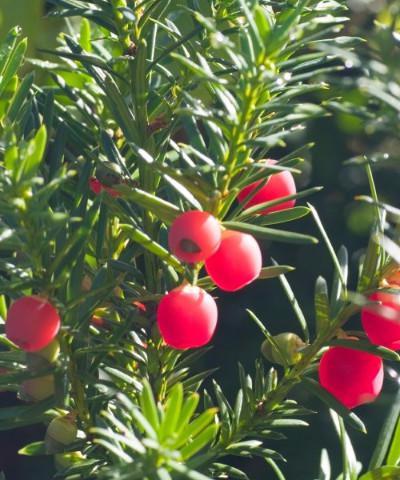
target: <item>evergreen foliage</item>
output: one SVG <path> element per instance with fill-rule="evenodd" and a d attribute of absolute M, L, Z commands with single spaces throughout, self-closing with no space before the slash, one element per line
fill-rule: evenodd
<path fill-rule="evenodd" d="M 262 457 L 279 479 L 285 479 L 278 440 L 286 439 L 282 429 L 307 426 L 303 417 L 313 413 L 289 398 L 294 385 L 311 392 L 328 405 L 344 450 L 342 479 L 357 479 L 361 471 L 345 428 L 365 429 L 363 422 L 318 385 L 315 372 L 319 356 L 328 345 L 341 345 L 372 352 L 390 361 L 400 361 L 397 352 L 339 336 L 346 321 L 368 302 L 366 297 L 400 262 L 400 251 L 397 245 L 399 210 L 378 201 L 369 161 L 353 158 L 368 174 L 372 196 L 360 199 L 376 205 L 376 221 L 365 256 L 361 257 L 357 286 L 348 286 L 348 254 L 346 248 L 333 245 L 315 208 L 311 204 L 257 216 L 274 201 L 247 208 L 235 202 L 238 193 L 245 185 L 282 170 L 299 173 L 303 155 L 312 145 L 304 145 L 266 166 L 263 162 L 309 121 L 338 111 L 350 111 L 385 129 L 393 129 L 400 109 L 398 74 L 384 69 L 386 59 L 369 59 L 362 68 L 361 40 L 342 33 L 347 20 L 345 0 L 51 0 L 50 16 L 65 17 L 67 27 L 54 51 L 43 50 L 46 59 L 27 59 L 33 70 L 22 74 L 27 44 L 17 27 L 10 32 L 0 48 L 0 335 L 0 390 L 20 391 L 22 382 L 54 376 L 54 394 L 39 401 L 0 410 L 0 430 L 49 421 L 72 411 L 79 430 L 74 441 L 57 449 L 58 479 L 167 479 L 248 478 L 246 473 L 230 465 L 232 457 Z M 266 259 L 259 281 L 279 277 L 301 328 L 304 347 L 294 365 L 259 318 L 249 309 L 249 318 L 257 324 L 277 365 L 272 367 L 259 356 L 251 374 L 238 365 L 239 388 L 232 403 L 212 377 L 214 370 L 197 372 L 193 366 L 208 348 L 184 352 L 165 347 L 156 328 L 155 313 L 161 295 L 185 281 L 194 282 L 211 292 L 215 286 L 201 270 L 181 262 L 167 250 L 167 229 L 180 212 L 193 209 L 211 211 L 225 227 L 254 235 L 257 239 L 296 244 L 324 243 L 331 256 L 334 272 L 332 282 L 319 276 L 315 286 L 315 317 L 306 319 L 286 276 L 294 268 Z M 31 293 L 48 297 L 61 315 L 60 356 L 33 363 L 2 334 L 10 301 Z M 373 458 L 362 479 L 399 478 L 400 425 L 392 438 L 400 408 L 398 398 L 386 423 Z M 357 85 L 375 99 L 373 108 L 360 108 L 329 96 L 330 82 L 338 84 L 347 73 L 351 59 Z M 315 234 L 303 234 L 281 225 L 308 215 L 314 220 Z M 46 454 L 46 439 L 23 448 L 24 456 Z M 320 480 L 330 479 L 329 458 L 322 452 Z M 97 177 L 109 188 L 96 195 L 90 189 L 90 178 Z M 287 198 L 304 199 L 321 190 L 315 186 Z M 34 77 L 39 70 L 47 71 L 48 82 L 37 84 Z"/>

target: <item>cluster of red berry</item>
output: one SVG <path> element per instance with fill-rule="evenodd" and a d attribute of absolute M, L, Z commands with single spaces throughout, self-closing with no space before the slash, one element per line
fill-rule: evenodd
<path fill-rule="evenodd" d="M 208 212 L 200 211 L 188 211 L 176 218 L 169 231 L 169 248 L 181 260 L 190 264 L 204 262 L 206 271 L 216 285 L 222 290 L 232 292 L 239 290 L 254 281 L 259 276 L 262 266 L 262 256 L 258 243 L 252 235 L 232 230 L 223 230 L 218 220 Z M 185 349 L 203 346 L 210 341 L 216 328 L 218 312 L 214 299 L 199 286 L 182 285 L 167 293 L 160 302 L 157 313 L 158 326 L 165 343 L 177 349 Z M 266 183 L 260 187 L 261 180 L 248 185 L 238 195 L 238 200 L 247 206 L 256 205 L 288 196 L 296 193 L 295 183 L 290 172 L 284 171 L 270 176 Z M 261 211 L 261 214 L 267 214 L 271 212 L 293 207 L 296 201 L 289 200 Z M 250 197 L 257 188 L 256 194 Z"/>
<path fill-rule="evenodd" d="M 226 291 L 236 291 L 251 283 L 259 276 L 262 266 L 262 255 L 257 242 L 251 235 L 237 231 L 224 230 L 218 220 L 209 213 L 202 211 L 189 211 L 179 216 L 172 225 L 169 232 L 169 245 L 172 252 L 181 260 L 190 264 L 204 262 L 207 273 L 219 288 Z M 158 307 L 157 315 L 158 325 L 162 336 L 167 344 L 177 349 L 188 349 L 202 346 L 209 342 L 216 328 L 218 312 L 216 304 L 212 296 L 199 287 L 186 284 L 172 290 L 163 297 Z M 56 339 L 61 323 L 57 309 L 45 298 L 33 295 L 23 297 L 15 301 L 8 310 L 5 329 L 7 338 L 27 353 L 41 356 L 51 364 L 58 353 L 59 346 Z M 297 193 L 291 172 L 283 171 L 269 177 L 266 182 L 260 180 L 245 187 L 238 195 L 238 199 L 245 207 L 279 199 Z M 90 187 L 97 195 L 104 189 L 112 196 L 120 195 L 111 187 L 120 181 L 120 171 L 115 166 L 103 165 L 97 171 L 98 178 L 90 178 Z M 265 214 L 295 206 L 295 200 L 282 202 L 259 212 Z M 50 394 L 54 387 L 53 376 L 36 378 L 27 381 L 35 384 L 46 381 L 50 386 L 44 390 Z"/>
<path fill-rule="evenodd" d="M 321 385 L 347 407 L 351 409 L 362 404 L 373 401 L 380 394 L 383 383 L 383 363 L 381 358 L 368 352 L 341 347 L 331 347 L 322 356 L 319 368 L 319 376 Z M 400 294 L 377 291 L 368 298 L 374 302 L 381 302 L 368 305 L 362 308 L 361 319 L 364 331 L 372 344 L 385 347 L 394 350 L 400 350 Z M 399 286 L 391 282 L 391 286 Z"/>

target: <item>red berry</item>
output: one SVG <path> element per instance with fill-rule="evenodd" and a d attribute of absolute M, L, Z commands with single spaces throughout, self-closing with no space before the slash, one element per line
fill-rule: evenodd
<path fill-rule="evenodd" d="M 91 190 L 91 191 L 97 195 L 101 193 L 104 189 L 110 196 L 114 197 L 117 197 L 121 196 L 120 192 L 119 192 L 114 189 L 104 185 L 97 179 L 95 177 L 91 177 L 89 180 L 89 186 Z"/>
<path fill-rule="evenodd" d="M 206 292 L 197 286 L 185 285 L 174 289 L 164 296 L 158 305 L 157 318 L 158 324 L 161 335 L 166 343 L 170 346 L 177 349 L 184 349 L 200 347 L 208 343 L 211 339 L 214 333 L 216 327 L 218 314 L 217 306 L 213 298 Z"/>
<path fill-rule="evenodd" d="M 226 230 L 222 234 L 222 240 L 219 248 L 216 253 L 206 260 L 205 265 L 208 274 L 219 288 L 226 291 L 235 291 L 241 289 L 259 277 L 262 266 L 262 255 L 258 244 L 254 237 L 248 234 L 236 231 Z"/>
<path fill-rule="evenodd" d="M 383 305 L 371 305 L 363 307 L 361 314 L 362 325 L 371 343 L 389 348 L 395 350 L 400 350 L 400 295 L 391 293 L 377 291 L 368 298 L 372 301 L 380 301 Z"/>
<path fill-rule="evenodd" d="M 321 385 L 346 407 L 350 409 L 354 408 L 362 404 L 372 402 L 379 394 L 382 388 L 384 374 L 383 371 L 383 363 L 381 358 L 366 352 L 343 347 L 332 347 L 322 355 L 319 367 L 319 378 Z"/>
<path fill-rule="evenodd" d="M 182 214 L 175 219 L 169 231 L 169 246 L 172 252 L 181 260 L 190 263 L 194 263 L 203 261 L 212 255 L 218 249 L 221 239 L 221 227 L 217 219 L 208 212 L 200 211 L 189 211 Z"/>
<path fill-rule="evenodd" d="M 238 197 L 239 202 L 244 202 L 246 207 L 250 207 L 269 201 L 273 201 L 286 196 L 296 194 L 296 186 L 292 174 L 288 171 L 283 171 L 275 174 L 272 174 L 264 186 L 252 197 L 250 201 L 246 202 L 246 197 L 250 195 L 253 191 L 263 180 L 260 180 L 250 184 L 245 187 L 239 192 Z M 289 200 L 257 212 L 263 215 L 276 211 L 292 208 L 296 202 L 295 200 Z M 274 160 L 268 160 L 268 164 L 273 164 L 278 163 Z"/>
<path fill-rule="evenodd" d="M 35 296 L 26 296 L 15 301 L 11 306 L 8 312 L 7 316 L 5 329 L 7 338 L 24 350 L 30 352 L 41 350 L 47 346 L 56 336 L 60 327 L 60 318 L 57 311 L 46 299 Z"/>

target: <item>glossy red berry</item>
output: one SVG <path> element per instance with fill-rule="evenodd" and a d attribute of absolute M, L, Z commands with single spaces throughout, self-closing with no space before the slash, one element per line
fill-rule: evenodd
<path fill-rule="evenodd" d="M 372 301 L 381 302 L 381 304 L 371 305 L 363 307 L 361 314 L 362 325 L 371 343 L 389 348 L 395 350 L 400 350 L 400 294 L 389 293 L 377 291 L 368 298 Z"/>
<path fill-rule="evenodd" d="M 170 228 L 168 237 L 170 250 L 181 260 L 190 263 L 194 263 L 203 261 L 212 255 L 218 249 L 221 239 L 221 227 L 218 221 L 214 216 L 207 212 L 201 211 L 188 211 L 178 216 L 174 221 Z"/>
<path fill-rule="evenodd" d="M 162 337 L 167 344 L 172 347 L 178 349 L 184 349 L 200 347 L 208 343 L 211 339 L 214 333 L 216 327 L 218 314 L 217 306 L 212 296 L 197 286 L 185 285 L 174 289 L 165 295 L 160 302 L 158 307 L 157 314 L 158 326 Z"/>
<path fill-rule="evenodd" d="M 260 274 L 262 266 L 262 255 L 258 244 L 254 237 L 248 234 L 236 231 L 225 230 L 222 235 L 221 244 L 217 251 L 211 257 L 206 260 L 205 265 L 208 274 L 219 288 L 226 291 L 235 291 L 240 289 L 247 285 L 256 279 Z"/>
<path fill-rule="evenodd" d="M 7 338 L 25 351 L 32 352 L 40 350 L 46 347 L 56 336 L 60 327 L 60 318 L 57 311 L 46 299 L 35 296 L 27 296 L 19 299 L 13 303 L 8 311 L 5 328 Z"/>
<path fill-rule="evenodd" d="M 104 185 L 97 179 L 95 177 L 91 177 L 89 180 L 89 186 L 92 192 L 98 195 L 104 190 L 111 196 L 113 197 L 117 197 L 121 196 L 120 192 L 119 192 L 114 189 Z"/>
<path fill-rule="evenodd" d="M 381 358 L 367 352 L 343 347 L 331 347 L 322 356 L 319 367 L 319 378 L 321 385 L 346 407 L 351 409 L 363 404 L 371 402 L 376 399 L 382 388 L 384 374 L 383 369 L 383 363 Z"/>
<path fill-rule="evenodd" d="M 244 202 L 246 207 L 251 207 L 268 201 L 272 201 L 290 195 L 296 194 L 296 187 L 293 176 L 290 171 L 284 171 L 274 174 L 273 173 L 263 187 L 246 203 L 246 199 L 260 184 L 263 180 L 256 181 L 245 187 L 239 192 L 238 197 L 239 202 Z M 273 206 L 257 212 L 263 215 L 265 215 L 272 212 L 291 208 L 295 206 L 296 200 L 288 200 Z M 274 160 L 268 160 L 268 164 L 273 164 L 278 163 Z"/>

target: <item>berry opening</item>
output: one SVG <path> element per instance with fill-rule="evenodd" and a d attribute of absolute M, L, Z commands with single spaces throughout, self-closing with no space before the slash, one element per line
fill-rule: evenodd
<path fill-rule="evenodd" d="M 222 233 L 220 223 L 214 216 L 207 212 L 203 211 L 188 211 L 178 216 L 171 225 L 168 236 L 169 247 L 173 254 L 182 261 L 186 262 L 191 264 L 204 261 L 214 253 L 220 245 Z"/>
<path fill-rule="evenodd" d="M 199 253 L 201 252 L 201 248 L 193 241 L 187 238 L 185 238 L 180 241 L 179 245 L 182 250 L 183 251 L 187 253 Z"/>

